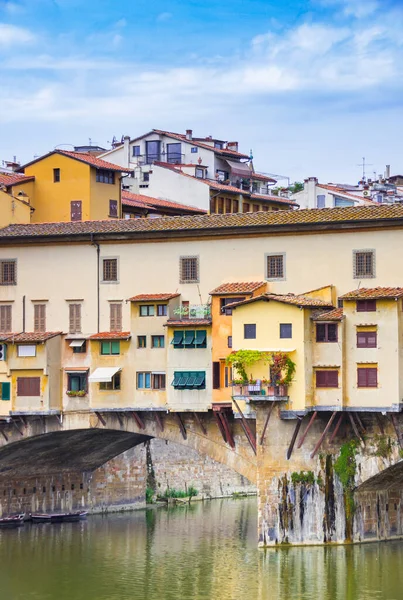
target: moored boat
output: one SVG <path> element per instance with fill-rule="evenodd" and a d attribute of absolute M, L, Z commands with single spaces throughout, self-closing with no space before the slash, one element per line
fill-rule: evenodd
<path fill-rule="evenodd" d="M 36 513 L 34 514 L 30 514 L 30 520 L 34 523 L 38 524 L 45 523 L 50 523 L 51 521 L 51 516 L 48 514 L 40 514 Z"/>
<path fill-rule="evenodd" d="M 85 519 L 88 513 L 87 511 L 76 511 L 78 512 L 64 513 L 58 513 L 40 514 L 34 513 L 30 515 L 31 521 L 34 523 L 52 523 L 71 522 L 75 522 L 80 520 Z"/>
<path fill-rule="evenodd" d="M 15 527 L 22 526 L 24 523 L 24 519 L 25 515 L 26 514 L 22 513 L 17 515 L 6 517 L 0 518 L 0 527 Z"/>

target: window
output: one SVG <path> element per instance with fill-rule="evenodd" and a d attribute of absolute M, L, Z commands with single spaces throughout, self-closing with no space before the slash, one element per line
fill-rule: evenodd
<path fill-rule="evenodd" d="M 115 258 L 111 259 L 103 259 L 103 282 L 117 282 L 118 276 L 117 270 L 118 264 L 118 260 Z"/>
<path fill-rule="evenodd" d="M 326 196 L 321 194 L 322 195 L 317 195 L 317 199 L 316 197 L 317 202 L 316 204 L 317 208 L 325 208 L 325 202 Z"/>
<path fill-rule="evenodd" d="M 86 353 L 86 340 L 73 340 L 73 342 L 69 345 L 72 347 L 73 353 Z"/>
<path fill-rule="evenodd" d="M 132 155 L 133 157 L 137 157 L 140 156 L 140 146 L 138 145 L 132 147 Z"/>
<path fill-rule="evenodd" d="M 120 353 L 120 341 L 115 340 L 113 341 L 102 341 L 101 344 L 101 352 L 100 350 L 101 355 L 119 355 Z"/>
<path fill-rule="evenodd" d="M 161 159 L 160 148 L 160 141 L 158 140 L 154 140 L 150 141 L 146 141 L 146 164 L 150 164 L 155 161 L 160 161 Z"/>
<path fill-rule="evenodd" d="M 316 371 L 316 388 L 338 388 L 338 370 L 322 370 L 320 371 Z"/>
<path fill-rule="evenodd" d="M 243 213 L 246 213 L 250 211 L 250 204 L 246 202 L 243 202 Z"/>
<path fill-rule="evenodd" d="M 377 387 L 377 367 L 358 367 L 357 370 L 357 386 L 360 388 Z"/>
<path fill-rule="evenodd" d="M 166 388 L 166 375 L 162 373 L 153 373 L 152 376 L 152 388 L 155 390 L 165 390 Z"/>
<path fill-rule="evenodd" d="M 172 385 L 175 389 L 180 390 L 201 389 L 205 389 L 205 372 L 175 372 L 173 382 L 172 380 Z"/>
<path fill-rule="evenodd" d="M 151 344 L 152 348 L 164 348 L 165 346 L 165 337 L 162 335 L 152 335 L 151 338 Z"/>
<path fill-rule="evenodd" d="M 198 178 L 203 179 L 204 177 L 204 169 L 200 168 L 201 167 L 196 167 L 195 174 L 197 179 Z"/>
<path fill-rule="evenodd" d="M 122 332 L 122 303 L 110 303 L 110 332 Z"/>
<path fill-rule="evenodd" d="M 257 204 L 253 204 L 253 212 L 258 212 L 259 210 L 259 205 Z"/>
<path fill-rule="evenodd" d="M 359 312 L 376 312 L 376 300 L 357 300 L 356 305 L 356 311 Z"/>
<path fill-rule="evenodd" d="M 280 338 L 283 339 L 288 339 L 292 338 L 292 324 L 280 324 Z"/>
<path fill-rule="evenodd" d="M 68 373 L 68 379 L 67 390 L 76 392 L 79 391 L 87 391 L 87 373 Z"/>
<path fill-rule="evenodd" d="M 54 183 L 60 182 L 60 168 L 54 168 L 53 171 L 53 179 Z"/>
<path fill-rule="evenodd" d="M 228 297 L 224 298 L 220 298 L 220 306 L 221 312 L 228 316 L 232 315 L 232 308 L 226 308 L 226 305 L 228 305 L 239 302 L 245 300 L 245 297 Z"/>
<path fill-rule="evenodd" d="M 185 348 L 189 349 L 202 348 L 207 348 L 207 330 L 186 330 L 184 331 L 174 331 L 174 337 L 171 343 L 176 348 Z"/>
<path fill-rule="evenodd" d="M 198 153 L 198 148 L 196 147 L 191 147 L 191 153 Z"/>
<path fill-rule="evenodd" d="M 46 304 L 34 304 L 34 332 L 46 332 Z"/>
<path fill-rule="evenodd" d="M 143 179 L 142 177 L 143 182 L 149 182 L 150 178 L 150 173 L 148 172 L 143 172 Z"/>
<path fill-rule="evenodd" d="M 339 308 L 343 308 L 344 304 L 343 306 L 343 300 L 342 298 L 338 298 L 337 301 L 337 307 Z"/>
<path fill-rule="evenodd" d="M 256 324 L 244 324 L 244 339 L 256 339 Z"/>
<path fill-rule="evenodd" d="M 17 356 L 20 357 L 35 357 L 36 355 L 36 345 L 18 345 L 17 348 Z"/>
<path fill-rule="evenodd" d="M 11 332 L 12 330 L 12 305 L 0 305 L 0 332 Z"/>
<path fill-rule="evenodd" d="M 165 304 L 161 305 L 157 305 L 157 316 L 167 316 L 167 305 Z"/>
<path fill-rule="evenodd" d="M 221 149 L 223 148 L 223 143 L 221 142 L 215 141 L 214 144 L 214 148 Z"/>
<path fill-rule="evenodd" d="M 228 336 L 227 339 L 227 344 L 228 348 L 232 348 L 233 347 L 232 340 L 232 336 Z"/>
<path fill-rule="evenodd" d="M 180 257 L 180 283 L 199 283 L 199 260 L 198 256 L 190 256 L 188 257 Z"/>
<path fill-rule="evenodd" d="M 377 348 L 377 331 L 357 331 L 357 348 Z"/>
<path fill-rule="evenodd" d="M 11 399 L 11 386 L 10 382 L 1 382 L 0 385 L 0 399 L 6 401 Z"/>
<path fill-rule="evenodd" d="M 316 342 L 337 342 L 338 338 L 338 325 L 335 323 L 316 323 Z"/>
<path fill-rule="evenodd" d="M 221 366 L 219 361 L 217 361 L 212 363 L 212 385 L 213 389 L 220 389 L 221 385 L 220 386 L 221 380 Z"/>
<path fill-rule="evenodd" d="M 16 280 L 16 260 L 6 260 L 0 262 L 0 285 L 16 285 L 17 281 Z"/>
<path fill-rule="evenodd" d="M 225 201 L 225 213 L 227 214 L 232 212 L 231 199 L 229 198 L 228 197 Z"/>
<path fill-rule="evenodd" d="M 218 181 L 221 182 L 226 181 L 229 177 L 229 173 L 223 170 L 216 170 L 217 178 Z"/>
<path fill-rule="evenodd" d="M 138 372 L 137 375 L 137 389 L 151 389 L 151 373 L 149 372 Z"/>
<path fill-rule="evenodd" d="M 137 336 L 137 347 L 140 348 L 146 348 L 146 336 L 144 335 L 140 335 L 142 336 Z"/>
<path fill-rule="evenodd" d="M 69 333 L 81 333 L 81 304 L 75 303 L 71 303 L 73 304 L 69 304 Z"/>
<path fill-rule="evenodd" d="M 279 253 L 277 254 L 266 254 L 267 266 L 266 278 L 270 280 L 277 280 L 285 278 L 285 270 L 284 266 L 285 258 L 285 253 Z"/>
<path fill-rule="evenodd" d="M 239 211 L 239 201 L 237 200 L 233 200 L 233 213 L 238 213 Z"/>
<path fill-rule="evenodd" d="M 113 171 L 102 169 L 97 169 L 96 172 L 96 182 L 108 184 L 114 184 L 115 182 L 115 174 Z"/>
<path fill-rule="evenodd" d="M 17 377 L 17 396 L 40 396 L 40 377 Z"/>
<path fill-rule="evenodd" d="M 166 145 L 167 151 L 167 161 L 168 163 L 179 164 L 181 163 L 181 143 L 169 143 Z"/>
<path fill-rule="evenodd" d="M 140 317 L 153 316 L 155 316 L 155 306 L 153 305 L 141 305 L 139 308 L 139 313 Z"/>
<path fill-rule="evenodd" d="M 109 216 L 114 217 L 118 217 L 118 204 L 117 200 L 109 200 Z"/>
<path fill-rule="evenodd" d="M 78 201 L 71 201 L 70 205 L 71 205 L 70 209 L 71 215 L 71 221 L 81 221 L 82 219 L 82 202 L 77 200 Z"/>
<path fill-rule="evenodd" d="M 121 376 L 120 371 L 113 376 L 111 381 L 109 382 L 100 382 L 99 387 L 100 390 L 120 390 L 121 388 Z"/>
<path fill-rule="evenodd" d="M 371 278 L 375 277 L 375 250 L 368 250 L 362 251 L 354 250 L 353 252 L 354 270 L 353 274 L 354 278 Z"/>
<path fill-rule="evenodd" d="M 232 367 L 229 367 L 225 366 L 224 371 L 224 385 L 226 388 L 230 386 L 232 382 L 233 378 L 233 371 Z"/>
<path fill-rule="evenodd" d="M 224 212 L 224 198 L 222 197 L 218 197 L 217 200 L 217 208 L 216 210 L 217 214 L 223 214 Z"/>

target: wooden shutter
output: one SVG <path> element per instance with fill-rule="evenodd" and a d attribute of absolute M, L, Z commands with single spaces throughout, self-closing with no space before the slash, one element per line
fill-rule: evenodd
<path fill-rule="evenodd" d="M 1 305 L 0 308 L 0 331 L 3 332 L 11 332 L 12 330 L 12 306 L 10 305 Z"/>
<path fill-rule="evenodd" d="M 40 396 L 40 377 L 17 377 L 17 396 Z"/>
<path fill-rule="evenodd" d="M 11 386 L 10 382 L 3 382 L 0 384 L 1 390 L 1 400 L 7 401 L 11 399 L 11 389 L 10 391 Z"/>
<path fill-rule="evenodd" d="M 327 387 L 338 387 L 338 371 L 334 370 L 332 370 L 327 372 Z"/>
<path fill-rule="evenodd" d="M 122 331 L 122 305 L 119 303 L 110 303 L 110 331 L 114 332 L 118 332 Z"/>
<path fill-rule="evenodd" d="M 69 304 L 69 333 L 81 333 L 81 304 Z"/>
<path fill-rule="evenodd" d="M 316 387 L 326 387 L 326 371 L 316 371 Z"/>
<path fill-rule="evenodd" d="M 367 372 L 366 374 L 367 369 L 363 368 L 358 368 L 357 371 L 357 383 L 358 387 L 367 387 Z"/>
<path fill-rule="evenodd" d="M 213 362 L 213 374 L 212 372 L 213 380 L 213 389 L 220 389 L 220 362 L 216 361 L 218 362 Z"/>
<path fill-rule="evenodd" d="M 82 201 L 71 201 L 71 221 L 81 221 L 82 219 Z"/>
<path fill-rule="evenodd" d="M 46 332 L 46 304 L 35 304 L 34 307 L 34 332 Z"/>
<path fill-rule="evenodd" d="M 367 383 L 368 387 L 377 387 L 377 368 L 368 368 L 367 371 Z"/>

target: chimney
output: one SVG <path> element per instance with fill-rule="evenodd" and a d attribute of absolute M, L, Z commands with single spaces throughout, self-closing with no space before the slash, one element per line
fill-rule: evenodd
<path fill-rule="evenodd" d="M 130 136 L 124 136 L 123 139 L 124 152 L 124 156 L 125 166 L 129 167 L 130 161 Z"/>
<path fill-rule="evenodd" d="M 385 175 L 385 179 L 388 180 L 390 177 L 390 165 L 386 165 Z"/>
<path fill-rule="evenodd" d="M 190 141 L 192 140 L 192 129 L 187 129 L 186 132 L 186 139 Z"/>
<path fill-rule="evenodd" d="M 229 150 L 238 152 L 238 142 L 227 142 L 227 149 Z"/>

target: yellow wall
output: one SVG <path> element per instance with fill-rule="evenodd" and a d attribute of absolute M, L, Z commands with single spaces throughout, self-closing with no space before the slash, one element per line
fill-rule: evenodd
<path fill-rule="evenodd" d="M 91 365 L 90 374 L 98 367 L 121 367 L 121 379 L 120 390 L 100 390 L 99 382 L 89 383 L 89 400 L 91 408 L 104 408 L 133 407 L 134 377 L 133 369 L 129 369 L 130 359 L 130 340 L 120 340 L 120 355 L 101 355 L 101 342 L 98 340 L 90 340 L 90 357 Z"/>
<path fill-rule="evenodd" d="M 111 217 L 109 213 L 109 200 L 116 200 L 118 203 L 118 218 L 122 217 L 121 195 L 120 172 L 114 172 L 114 184 L 100 183 L 96 181 L 96 168 L 90 168 L 90 207 L 89 218 L 92 220 L 102 220 L 115 217 Z"/>
<path fill-rule="evenodd" d="M 20 199 L 0 190 L 0 228 L 11 224 L 22 223 L 29 223 L 31 218 L 31 208 L 26 197 Z"/>

